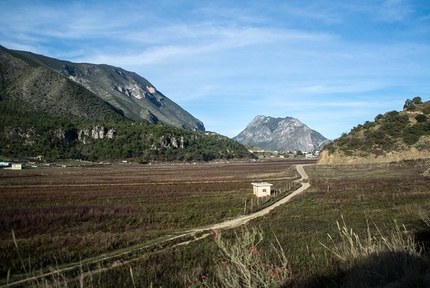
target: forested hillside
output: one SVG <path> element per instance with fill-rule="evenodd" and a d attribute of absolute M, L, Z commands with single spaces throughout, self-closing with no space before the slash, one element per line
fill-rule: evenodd
<path fill-rule="evenodd" d="M 368 121 L 353 128 L 348 134 L 344 134 L 333 142 L 325 146 L 322 155 L 320 159 L 320 163 L 346 162 L 390 161 L 430 157 L 430 101 L 423 102 L 419 96 L 414 98 L 406 100 L 402 111 L 392 111 L 382 114 L 377 115 L 372 122 Z"/>
<path fill-rule="evenodd" d="M 40 156 L 44 159 L 52 160 L 59 159 L 84 159 L 94 161 L 107 160 L 130 159 L 143 163 L 150 161 L 208 161 L 216 159 L 225 159 L 253 157 L 244 146 L 224 136 L 215 133 L 182 129 L 172 127 L 159 124 L 155 125 L 126 121 L 119 122 L 109 121 L 93 122 L 78 120 L 73 121 L 60 117 L 53 117 L 40 113 L 31 114 L 7 110 L 2 107 L 0 101 L 0 157 L 18 159 Z"/>

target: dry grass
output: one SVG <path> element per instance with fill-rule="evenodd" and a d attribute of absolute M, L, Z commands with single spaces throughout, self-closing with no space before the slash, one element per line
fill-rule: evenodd
<path fill-rule="evenodd" d="M 148 253 L 128 266 L 120 267 L 86 277 L 84 286 L 115 287 L 120 283 L 129 287 L 185 287 L 189 285 L 208 287 L 222 287 L 222 278 L 217 277 L 218 271 L 226 271 L 228 278 L 243 279 L 249 278 L 240 274 L 236 267 L 243 267 L 239 261 L 251 263 L 253 247 L 262 247 L 258 262 L 291 268 L 295 273 L 283 278 L 294 280 L 294 284 L 287 281 L 283 285 L 297 284 L 301 287 L 410 287 L 428 287 L 429 263 L 426 243 L 430 243 L 430 229 L 425 223 L 430 221 L 429 178 L 421 175 L 428 168 L 429 162 L 419 161 L 385 164 L 359 165 L 308 166 L 304 167 L 310 178 L 311 188 L 288 204 L 249 224 L 259 228 L 263 238 L 255 234 L 253 238 L 240 230 L 223 232 L 221 239 L 224 243 L 225 253 L 211 237 L 188 245 Z M 110 209 L 117 206 L 121 215 L 117 220 L 126 219 L 130 214 L 151 215 L 154 227 L 165 227 L 159 233 L 173 232 L 182 223 L 208 222 L 209 218 L 199 218 L 209 214 L 219 219 L 228 216 L 216 213 L 227 210 L 233 199 L 238 199 L 240 214 L 243 210 L 242 193 L 250 193 L 249 175 L 289 175 L 284 162 L 253 165 L 243 164 L 218 164 L 211 167 L 191 165 L 182 168 L 165 166 L 129 173 L 134 170 L 127 167 L 117 172 L 109 169 L 93 173 L 105 180 L 113 176 L 115 185 L 100 185 L 100 194 L 90 195 L 91 188 L 84 189 L 82 195 L 78 191 L 69 190 L 72 196 L 62 195 L 70 202 L 69 213 L 83 211 L 89 214 L 89 227 L 94 224 L 98 214 L 113 221 L 115 213 Z M 124 245 L 132 237 L 142 237 L 142 226 L 123 225 L 127 221 L 112 225 L 109 231 L 101 224 L 102 232 L 86 234 L 90 241 L 85 243 L 93 248 L 92 243 L 103 242 L 107 235 L 125 237 L 112 241 Z M 48 194 L 27 194 L 47 199 L 36 206 L 27 201 L 24 205 L 36 210 L 53 207 L 52 203 L 62 200 L 53 193 L 55 186 Z M 20 185 L 8 179 L 10 188 L 19 196 L 20 201 L 25 201 Z M 40 247 L 48 247 L 52 238 L 41 235 L 36 242 Z M 25 229 L 16 233 L 17 245 L 25 244 Z M 151 197 L 149 192 L 145 194 L 147 187 L 156 187 L 160 197 Z M 15 202 L 10 194 L 8 203 L 14 209 L 20 208 L 19 201 Z M 58 237 L 66 247 L 74 245 L 65 240 L 74 238 L 64 234 L 65 238 Z M 145 205 L 136 205 L 132 201 L 138 195 L 147 195 L 140 199 Z M 84 187 L 84 179 L 74 179 L 78 185 L 69 187 Z M 10 247 L 2 249 L 17 253 L 11 240 Z M 78 203 L 89 206 L 89 210 L 80 210 Z M 213 205 L 204 206 L 209 196 Z M 234 260 L 234 254 L 242 254 L 242 258 Z M 129 185 L 123 182 L 126 178 L 133 179 Z M 20 252 L 27 259 L 26 247 Z M 16 269 L 21 269 L 20 261 L 16 261 Z M 122 187 L 119 194 L 112 187 Z M 177 189 L 182 182 L 186 190 Z M 75 227 L 85 227 L 84 221 Z M 337 221 L 343 214 L 346 220 Z M 163 222 L 171 214 L 171 220 Z M 222 262 L 230 264 L 227 269 Z M 60 228 L 67 229 L 67 223 Z M 148 203 L 154 204 L 150 210 Z M 257 179 L 270 181 L 275 179 Z M 180 215 L 193 216 L 187 218 Z"/>
<path fill-rule="evenodd" d="M 378 235 L 373 235 L 368 222 L 367 224 L 367 235 L 363 237 L 353 231 L 353 229 L 348 227 L 343 218 L 341 223 L 337 222 L 338 231 L 340 240 L 334 240 L 332 236 L 328 235 L 332 241 L 331 248 L 322 243 L 325 248 L 332 252 L 341 262 L 340 268 L 343 275 L 342 280 L 332 286 L 339 287 L 426 287 L 430 287 L 430 260 L 416 243 L 412 234 L 407 230 L 405 226 L 400 227 L 396 222 L 394 229 L 388 233 L 384 233 L 374 224 Z"/>
<path fill-rule="evenodd" d="M 134 245 L 147 243 L 164 235 L 173 234 L 185 229 L 221 222 L 227 219 L 243 214 L 245 200 L 252 198 L 252 191 L 250 175 L 256 175 L 258 171 L 275 175 L 287 175 L 287 168 L 297 163 L 293 161 L 275 161 L 260 163 L 230 163 L 182 165 L 104 165 L 85 167 L 32 169 L 19 171 L 1 170 L 0 180 L 0 255 L 2 260 L 0 266 L 0 276 L 5 278 L 9 270 L 13 274 L 25 273 L 19 260 L 11 234 L 13 229 L 22 255 L 27 259 L 27 265 L 37 270 L 45 267 L 65 264 Z M 282 187 L 287 180 L 274 179 L 273 183 Z M 258 179 L 272 181 L 267 175 Z"/>
<path fill-rule="evenodd" d="M 233 238 L 229 237 L 224 238 L 222 232 L 213 230 L 213 238 L 220 252 L 215 262 L 214 271 L 211 271 L 211 275 L 202 275 L 201 281 L 194 286 L 197 287 L 223 287 L 240 288 L 245 287 L 249 288 L 258 287 L 265 287 L 269 288 L 276 287 L 293 287 L 293 282 L 291 268 L 282 247 L 278 241 L 272 243 L 270 247 L 262 247 L 263 233 L 261 229 L 257 228 L 250 228 L 242 227 L 239 232 L 235 232 Z M 267 248 L 277 255 L 276 262 L 273 262 L 266 256 Z"/>

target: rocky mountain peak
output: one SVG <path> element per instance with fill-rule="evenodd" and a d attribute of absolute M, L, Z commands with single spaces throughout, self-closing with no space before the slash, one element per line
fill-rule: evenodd
<path fill-rule="evenodd" d="M 277 118 L 266 116 L 258 115 L 248 124 L 245 130 L 244 130 L 235 137 L 233 139 L 242 144 L 260 147 L 266 149 L 276 151 L 297 151 L 295 150 L 306 151 L 319 150 L 321 146 L 329 142 L 326 138 L 316 131 L 313 130 L 299 120 L 293 117 Z"/>

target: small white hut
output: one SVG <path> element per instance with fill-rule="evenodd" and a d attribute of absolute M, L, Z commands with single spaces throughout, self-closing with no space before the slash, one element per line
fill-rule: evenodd
<path fill-rule="evenodd" d="M 21 169 L 25 168 L 25 164 L 23 163 L 12 163 L 11 169 L 14 170 L 23 170 Z"/>
<path fill-rule="evenodd" d="M 266 182 L 258 182 L 256 183 L 251 183 L 253 186 L 253 194 L 257 197 L 271 196 L 271 186 L 273 186 L 274 185 Z"/>

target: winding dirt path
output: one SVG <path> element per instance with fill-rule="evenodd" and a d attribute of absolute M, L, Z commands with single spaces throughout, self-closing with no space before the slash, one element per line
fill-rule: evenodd
<path fill-rule="evenodd" d="M 278 201 L 272 205 L 266 208 L 254 213 L 223 222 L 216 224 L 211 226 L 211 228 L 216 229 L 227 229 L 236 227 L 244 224 L 252 220 L 262 216 L 266 215 L 271 211 L 276 208 L 290 201 L 290 199 L 296 196 L 306 190 L 310 185 L 307 180 L 308 180 L 308 176 L 305 171 L 302 165 L 296 165 L 296 168 L 301 177 L 300 179 L 293 181 L 295 182 L 299 182 L 303 185 L 292 193 Z M 205 229 L 199 228 L 190 231 L 200 232 L 207 229 L 207 226 Z"/>
<path fill-rule="evenodd" d="M 79 263 L 72 263 L 49 272 L 37 275 L 13 282 L 0 287 L 11 287 L 23 284 L 27 282 L 49 277 L 53 275 L 60 275 L 63 273 L 81 269 L 84 264 L 86 267 L 94 266 L 98 267 L 88 272 L 83 273 L 84 278 L 88 274 L 101 272 L 136 261 L 141 257 L 135 254 L 149 248 L 164 244 L 174 240 L 189 237 L 195 238 L 184 240 L 178 243 L 173 243 L 159 249 L 158 251 L 188 244 L 195 241 L 202 239 L 210 235 L 210 233 L 205 233 L 197 237 L 193 236 L 197 233 L 201 233 L 213 229 L 220 230 L 233 228 L 245 224 L 250 221 L 268 214 L 272 210 L 288 202 L 293 198 L 309 188 L 308 177 L 302 165 L 296 165 L 296 171 L 300 174 L 301 178 L 293 182 L 301 183 L 301 187 L 272 205 L 257 212 L 213 225 L 209 225 L 188 230 L 180 235 L 172 236 L 155 244 L 145 245 L 146 246 L 137 245 L 124 250 L 84 260 Z M 111 262 L 100 268 L 100 262 Z"/>

